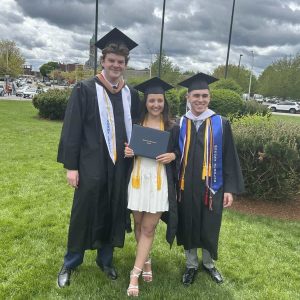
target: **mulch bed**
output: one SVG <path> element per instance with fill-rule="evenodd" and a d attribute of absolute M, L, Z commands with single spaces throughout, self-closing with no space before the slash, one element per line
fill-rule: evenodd
<path fill-rule="evenodd" d="M 276 219 L 280 219 L 294 221 L 300 221 L 300 196 L 292 200 L 288 201 L 277 201 L 277 202 L 258 200 L 250 200 L 246 198 L 239 197 L 234 201 L 232 206 L 230 209 L 244 213 L 252 215 L 268 216 Z"/>

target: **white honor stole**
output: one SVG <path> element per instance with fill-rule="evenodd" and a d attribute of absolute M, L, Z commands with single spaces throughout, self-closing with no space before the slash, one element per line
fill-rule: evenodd
<path fill-rule="evenodd" d="M 102 85 L 95 83 L 96 85 L 97 98 L 102 129 L 107 147 L 111 160 L 115 164 L 117 157 L 116 143 L 115 128 L 115 123 L 113 109 L 110 99 L 105 89 Z M 126 131 L 127 139 L 128 144 L 130 141 L 132 129 L 131 108 L 131 94 L 129 89 L 126 84 L 122 89 L 122 101 L 124 113 L 124 119 Z"/>

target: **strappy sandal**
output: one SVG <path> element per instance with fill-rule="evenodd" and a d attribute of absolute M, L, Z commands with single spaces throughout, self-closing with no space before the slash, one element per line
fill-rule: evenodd
<path fill-rule="evenodd" d="M 152 272 L 153 271 L 143 271 L 142 273 L 142 277 L 145 282 L 152 282 L 153 277 Z M 150 265 L 151 267 L 151 258 L 147 258 L 149 259 L 145 262 L 146 265 Z"/>
<path fill-rule="evenodd" d="M 129 296 L 138 297 L 139 293 L 139 287 L 140 286 L 136 285 L 129 284 L 127 291 L 127 296 Z M 136 277 L 138 279 L 142 271 L 141 269 L 135 266 L 134 266 L 131 272 L 130 273 L 130 280 L 132 277 Z M 137 270 L 138 272 L 134 271 Z"/>

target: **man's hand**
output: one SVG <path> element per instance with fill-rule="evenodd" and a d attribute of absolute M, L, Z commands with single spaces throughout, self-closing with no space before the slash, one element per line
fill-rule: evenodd
<path fill-rule="evenodd" d="M 69 185 L 75 188 L 78 188 L 79 180 L 79 174 L 78 170 L 67 170 L 67 181 Z"/>
<path fill-rule="evenodd" d="M 176 159 L 175 153 L 171 152 L 172 153 L 165 153 L 160 155 L 156 157 L 156 161 L 161 163 L 163 164 L 167 164 Z"/>
<path fill-rule="evenodd" d="M 224 193 L 223 206 L 224 208 L 229 207 L 232 205 L 233 201 L 233 197 L 232 193 Z"/>

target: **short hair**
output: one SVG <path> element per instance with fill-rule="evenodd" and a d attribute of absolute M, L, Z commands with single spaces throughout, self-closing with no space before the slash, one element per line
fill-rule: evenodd
<path fill-rule="evenodd" d="M 107 54 L 112 53 L 118 55 L 124 56 L 125 58 L 125 60 L 126 66 L 129 60 L 129 51 L 126 45 L 124 44 L 109 43 L 102 51 L 101 61 L 102 60 L 104 60 Z"/>

